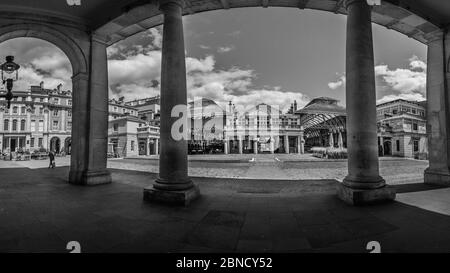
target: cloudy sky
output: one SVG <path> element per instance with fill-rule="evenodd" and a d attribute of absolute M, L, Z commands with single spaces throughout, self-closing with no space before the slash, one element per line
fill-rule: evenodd
<path fill-rule="evenodd" d="M 283 8 L 247 8 L 208 12 L 184 17 L 188 90 L 189 98 L 206 97 L 224 104 L 230 100 L 238 106 L 245 107 L 261 102 L 278 105 L 285 110 L 295 99 L 301 107 L 314 97 L 327 96 L 339 99 L 341 104 L 345 105 L 345 27 L 346 17 L 326 12 Z M 374 25 L 375 70 L 377 78 L 377 100 L 382 102 L 400 97 L 413 100 L 424 100 L 425 94 L 426 46 L 394 31 Z M 158 27 L 129 38 L 108 48 L 110 97 L 123 96 L 127 99 L 142 98 L 159 94 L 162 28 Z M 0 57 L 11 54 L 16 56 L 16 60 L 22 67 L 20 72 L 21 80 L 15 85 L 21 89 L 28 89 L 29 85 L 45 81 L 46 88 L 54 88 L 60 83 L 64 84 L 64 89 L 71 89 L 71 67 L 64 53 L 49 43 L 34 39 L 21 38 L 0 43 Z"/>

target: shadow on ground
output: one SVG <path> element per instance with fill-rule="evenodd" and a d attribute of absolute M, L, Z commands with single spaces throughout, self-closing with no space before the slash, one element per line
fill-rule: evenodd
<path fill-rule="evenodd" d="M 74 186 L 67 184 L 68 167 L 52 169 L 29 169 L 25 168 L 3 169 L 0 176 L 0 252 L 68 252 L 65 245 L 70 241 L 79 241 L 83 252 L 367 252 L 366 243 L 373 240 L 379 241 L 383 252 L 450 252 L 450 217 L 396 202 L 382 205 L 357 208 L 343 204 L 335 195 L 335 188 L 338 182 L 334 180 L 294 180 L 278 181 L 231 179 L 192 178 L 201 187 L 202 197 L 187 208 L 144 203 L 142 199 L 142 189 L 154 181 L 156 174 L 112 169 L 113 184 L 91 187 Z M 432 189 L 417 185 L 402 186 L 398 188 L 401 192 Z"/>

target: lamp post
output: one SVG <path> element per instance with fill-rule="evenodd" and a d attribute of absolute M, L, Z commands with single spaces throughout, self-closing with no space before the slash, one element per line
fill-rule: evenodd
<path fill-rule="evenodd" d="M 7 93 L 4 95 L 0 95 L 0 97 L 5 97 L 5 98 L 8 102 L 8 110 L 10 107 L 10 103 L 13 98 L 12 87 L 13 89 L 13 82 L 18 79 L 18 70 L 21 66 L 14 62 L 14 56 L 6 56 L 6 62 L 0 65 L 1 75 L 1 79 L 3 84 L 6 84 Z M 14 71 L 15 73 L 15 78 L 14 75 Z"/>

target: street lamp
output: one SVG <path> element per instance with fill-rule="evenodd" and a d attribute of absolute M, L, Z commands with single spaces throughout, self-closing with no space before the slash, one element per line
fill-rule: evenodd
<path fill-rule="evenodd" d="M 4 95 L 0 95 L 0 97 L 5 97 L 5 98 L 8 102 L 8 110 L 10 107 L 10 103 L 13 98 L 12 87 L 13 89 L 13 81 L 18 80 L 18 70 L 21 66 L 15 63 L 14 62 L 14 56 L 6 56 L 6 62 L 0 65 L 1 75 L 1 79 L 4 85 L 6 82 L 7 93 Z M 14 76 L 14 72 L 16 72 L 15 77 Z"/>

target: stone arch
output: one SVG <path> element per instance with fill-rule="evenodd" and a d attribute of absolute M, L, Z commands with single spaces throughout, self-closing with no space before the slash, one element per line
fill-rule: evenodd
<path fill-rule="evenodd" d="M 14 24 L 2 26 L 0 29 L 0 43 L 11 39 L 28 37 L 33 38 L 41 39 L 51 43 L 63 51 L 66 55 L 71 63 L 73 75 L 76 75 L 80 73 L 87 73 L 88 71 L 87 59 L 79 45 L 75 40 L 62 32 L 48 25 L 40 24 L 21 23 L 19 24 Z"/>
<path fill-rule="evenodd" d="M 50 139 L 50 145 L 49 150 L 52 151 L 57 154 L 60 153 L 61 145 L 61 141 L 59 137 L 55 136 Z"/>

